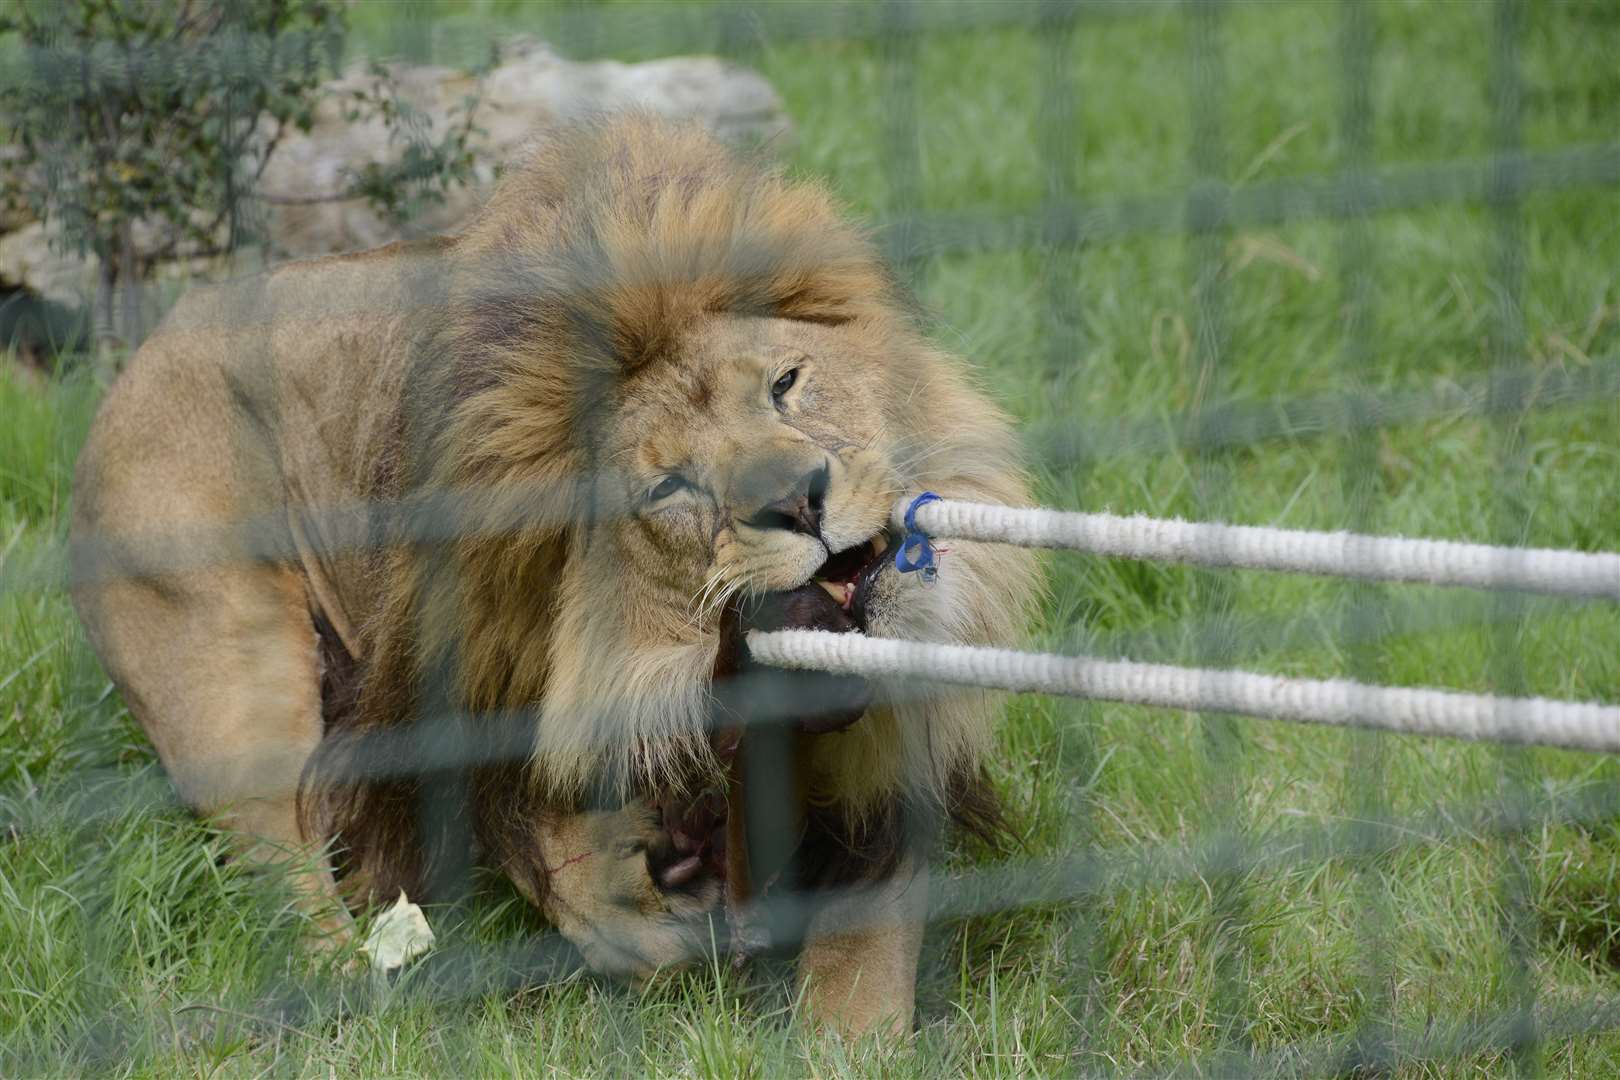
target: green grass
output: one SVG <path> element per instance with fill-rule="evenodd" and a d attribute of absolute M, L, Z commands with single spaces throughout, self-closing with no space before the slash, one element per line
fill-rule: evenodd
<path fill-rule="evenodd" d="M 1527 1053 L 1552 1075 L 1610 1075 L 1620 1068 L 1620 1036 L 1582 1033 L 1560 1010 L 1620 995 L 1620 825 L 1610 812 L 1620 767 L 1599 755 L 1522 751 L 1030 698 L 1010 705 L 997 772 L 1033 857 L 1095 857 L 1105 884 L 1078 901 L 944 922 L 930 931 L 914 1042 L 849 1047 L 805 1035 L 786 1020 L 781 985 L 765 975 L 694 970 L 639 992 L 582 978 L 512 987 L 513 943 L 546 942 L 545 928 L 497 882 L 459 922 L 440 915 L 448 953 L 485 955 L 468 985 L 453 964 L 419 965 L 390 996 L 324 997 L 293 948 L 300 928 L 282 893 L 222 860 L 221 838 L 172 805 L 150 751 L 87 654 L 59 592 L 0 593 L 0 1072 L 11 1073 L 289 1074 L 1047 1075 L 1214 1067 L 1254 1054 L 1243 1072 L 1331 1072 L 1334 1041 L 1395 1031 L 1411 1053 L 1400 1076 L 1508 1074 L 1511 1051 L 1462 1037 L 1519 1000 L 1505 928 L 1527 934 L 1527 979 L 1547 1018 L 1569 1021 Z M 1546 373 L 1578 373 L 1620 355 L 1620 199 L 1612 190 L 1536 195 L 1524 204 L 1523 342 L 1504 343 L 1489 211 L 1446 205 L 1380 217 L 1367 226 L 1377 274 L 1366 371 L 1347 368 L 1340 225 L 1312 222 L 1240 231 L 1216 242 L 1226 341 L 1217 365 L 1203 362 L 1192 249 L 1175 235 L 1118 239 L 1050 259 L 1031 251 L 937 257 L 917 273 L 942 342 L 979 362 L 992 389 L 1031 429 L 1113 430 L 1122 418 L 1172 417 L 1211 401 L 1430 390 L 1485 375 L 1500 345 Z M 1105 453 L 1087 463 L 1038 462 L 1041 497 L 1050 504 L 1276 524 L 1620 550 L 1620 402 L 1597 399 L 1495 420 L 1451 413 L 1368 436 L 1283 437 L 1217 452 Z M 1516 656 L 1526 693 L 1620 702 L 1620 614 L 1610 605 L 1529 601 L 1515 622 L 1488 598 L 1407 587 L 1380 592 L 1379 637 L 1347 637 L 1347 585 L 1248 573 L 1225 575 L 1059 554 L 1049 559 L 1051 598 L 1033 642 L 1180 663 L 1213 654 L 1261 671 L 1483 690 L 1514 682 L 1497 658 Z M 925 211 L 1038 210 L 1046 187 L 1038 145 L 1043 39 L 1017 28 L 943 34 L 918 43 L 919 201 Z M 1173 192 L 1193 179 L 1184 26 L 1173 9 L 1086 19 L 1073 40 L 1075 189 L 1086 199 Z M 1254 183 L 1332 170 L 1341 159 L 1338 6 L 1304 0 L 1233 6 L 1225 19 L 1227 99 L 1219 105 L 1226 175 Z M 1490 150 L 1490 4 L 1376 3 L 1372 152 L 1378 163 L 1435 162 Z M 878 51 L 870 42 L 767 43 L 752 56 L 781 90 L 799 126 L 794 167 L 825 178 L 862 215 L 892 209 Z M 1542 149 L 1613 139 L 1620 108 L 1620 20 L 1609 5 L 1528 4 L 1522 47 L 1525 146 Z M 96 397 L 87 382 L 27 384 L 0 377 L 0 550 L 11 567 L 61 535 L 72 454 Z M 458 31 L 511 32 L 539 17 L 523 4 L 473 3 L 424 9 Z M 1215 827 L 1239 833 L 1260 860 L 1197 873 L 1174 861 Z M 1323 857 L 1302 838 L 1349 837 L 1369 815 L 1402 819 L 1365 853 Z M 386 48 L 396 8 L 368 3 L 355 12 L 366 40 Z M 1489 815 L 1506 792 L 1537 811 L 1528 826 L 1509 830 Z M 1054 308 L 1072 324 L 1073 354 L 1053 360 Z M 989 867 L 978 852 L 951 850 L 947 872 Z"/>

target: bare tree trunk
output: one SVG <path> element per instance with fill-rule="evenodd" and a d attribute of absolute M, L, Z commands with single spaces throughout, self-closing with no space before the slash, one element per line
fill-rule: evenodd
<path fill-rule="evenodd" d="M 97 252 L 99 262 L 97 292 L 93 316 L 97 363 L 99 368 L 107 373 L 118 369 L 118 357 L 122 350 L 122 344 L 118 337 L 115 314 L 118 271 L 117 261 L 109 250 L 102 250 Z"/>
<path fill-rule="evenodd" d="M 120 248 L 119 285 L 121 292 L 120 335 L 128 352 L 132 353 L 144 340 L 143 267 L 134 243 L 132 222 L 125 222 L 120 228 Z"/>
<path fill-rule="evenodd" d="M 125 224 L 119 228 L 116 242 L 98 246 L 99 269 L 94 321 L 98 365 L 107 373 L 115 373 L 143 340 L 145 315 L 143 267 L 135 246 L 132 226 Z"/>

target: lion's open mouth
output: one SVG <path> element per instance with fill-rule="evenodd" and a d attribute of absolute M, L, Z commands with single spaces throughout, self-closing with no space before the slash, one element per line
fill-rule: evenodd
<path fill-rule="evenodd" d="M 886 533 L 880 532 L 867 541 L 831 556 L 812 574 L 812 581 L 826 591 L 844 611 L 854 613 L 861 586 L 873 577 L 882 564 L 882 558 L 889 546 L 889 539 Z"/>

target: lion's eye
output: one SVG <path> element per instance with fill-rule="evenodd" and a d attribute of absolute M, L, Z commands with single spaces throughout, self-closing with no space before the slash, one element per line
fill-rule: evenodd
<path fill-rule="evenodd" d="M 686 485 L 683 478 L 677 475 L 670 475 L 663 478 L 651 488 L 648 494 L 649 500 L 655 502 L 669 497 Z"/>
<path fill-rule="evenodd" d="M 774 400 L 779 402 L 783 397 L 795 384 L 799 369 L 793 368 L 785 372 L 775 380 L 771 388 L 771 393 Z"/>

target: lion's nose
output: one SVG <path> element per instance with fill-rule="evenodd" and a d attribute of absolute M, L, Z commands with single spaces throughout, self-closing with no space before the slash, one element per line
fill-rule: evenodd
<path fill-rule="evenodd" d="M 782 529 L 813 536 L 820 536 L 823 505 L 828 479 L 828 470 L 824 465 L 804 474 L 793 484 L 788 493 L 765 505 L 749 519 L 749 524 L 762 529 Z"/>

